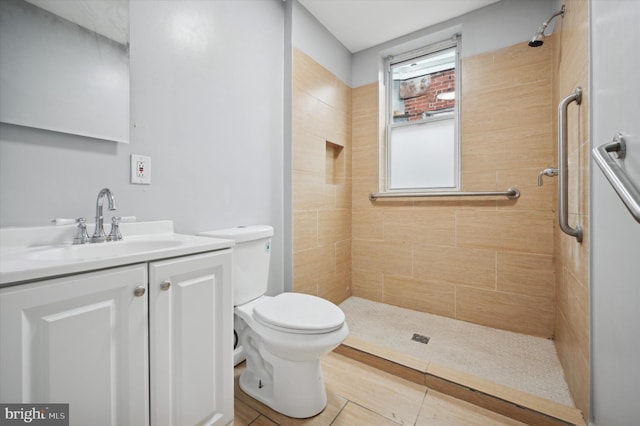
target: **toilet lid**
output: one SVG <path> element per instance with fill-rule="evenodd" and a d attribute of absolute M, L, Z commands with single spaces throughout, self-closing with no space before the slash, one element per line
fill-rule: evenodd
<path fill-rule="evenodd" d="M 283 293 L 255 306 L 253 313 L 254 319 L 266 326 L 278 330 L 294 333 L 305 334 L 317 334 L 330 332 L 339 329 L 345 321 L 345 316 L 342 310 L 332 303 L 319 297 L 297 293 Z"/>

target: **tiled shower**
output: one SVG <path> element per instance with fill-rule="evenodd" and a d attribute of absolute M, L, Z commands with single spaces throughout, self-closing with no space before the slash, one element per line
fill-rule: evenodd
<path fill-rule="evenodd" d="M 300 50 L 294 50 L 293 131 L 294 291 L 317 294 L 338 304 L 352 295 L 376 301 L 480 324 L 542 337 L 553 337 L 575 404 L 588 416 L 589 375 L 588 244 L 588 143 L 589 139 L 588 46 L 588 9 L 585 1 L 566 1 L 566 15 L 542 47 L 529 49 L 527 42 L 461 59 L 462 187 L 464 191 L 519 188 L 522 196 L 516 201 L 487 199 L 431 199 L 427 201 L 369 201 L 368 193 L 378 191 L 380 180 L 380 135 L 384 133 L 383 87 L 376 83 L 350 88 Z M 587 230 L 583 244 L 561 233 L 557 227 L 557 181 L 546 176 L 542 187 L 536 183 L 540 170 L 556 165 L 556 107 L 560 99 L 573 91 L 577 85 L 584 89 L 582 105 L 570 108 L 569 149 L 569 221 Z"/>

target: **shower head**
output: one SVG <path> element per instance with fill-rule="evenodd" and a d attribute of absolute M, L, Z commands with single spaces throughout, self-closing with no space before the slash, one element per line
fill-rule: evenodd
<path fill-rule="evenodd" d="M 559 15 L 564 16 L 565 6 L 563 5 L 560 11 L 555 13 L 541 25 L 535 34 L 527 44 L 531 47 L 537 47 L 541 46 L 544 42 L 545 36 L 544 32 L 549 24 L 555 17 Z"/>

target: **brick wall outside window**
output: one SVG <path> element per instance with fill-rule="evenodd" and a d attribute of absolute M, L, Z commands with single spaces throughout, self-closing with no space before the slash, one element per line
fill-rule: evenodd
<path fill-rule="evenodd" d="M 441 100 L 436 97 L 438 94 L 452 91 L 455 91 L 455 70 L 451 69 L 437 73 L 431 74 L 430 86 L 428 92 L 421 96 L 405 99 L 404 104 L 405 115 L 408 121 L 413 121 L 423 119 L 423 112 L 435 111 L 455 107 L 455 100 Z"/>

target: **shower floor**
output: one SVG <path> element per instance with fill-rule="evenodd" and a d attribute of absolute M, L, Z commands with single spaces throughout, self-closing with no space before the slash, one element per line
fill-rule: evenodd
<path fill-rule="evenodd" d="M 431 362 L 477 377 L 484 379 L 571 407 L 576 407 L 572 399 L 552 340 L 487 327 L 449 318 L 402 308 L 351 296 L 340 305 L 346 316 L 351 336 L 400 353 Z M 430 338 L 427 344 L 411 340 L 415 333 Z"/>

